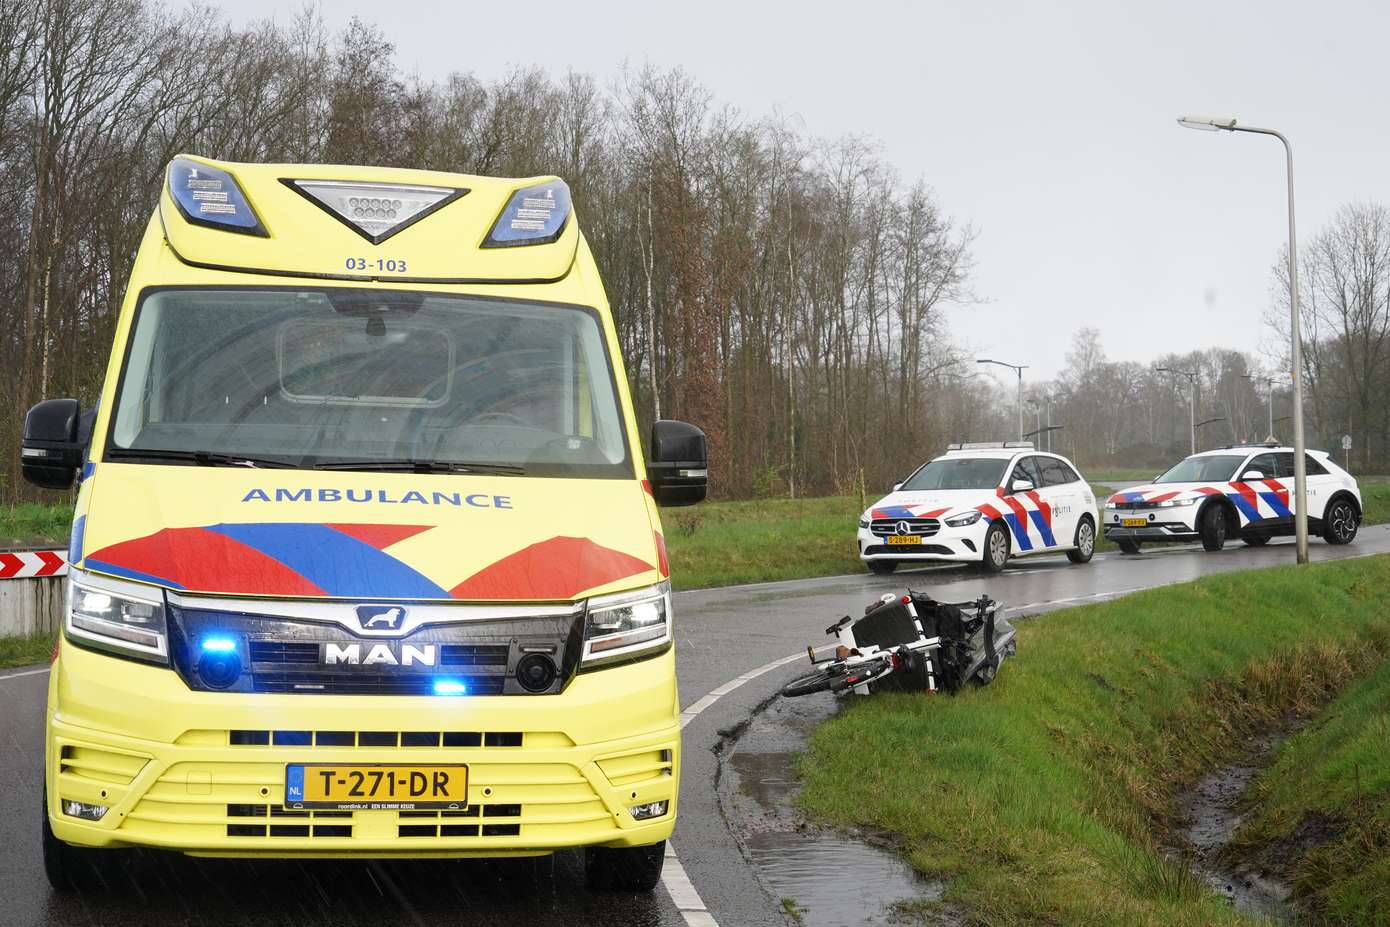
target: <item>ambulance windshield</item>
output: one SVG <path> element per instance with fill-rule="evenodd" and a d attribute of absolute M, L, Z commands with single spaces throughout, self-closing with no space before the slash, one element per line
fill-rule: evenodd
<path fill-rule="evenodd" d="M 143 297 L 132 331 L 109 440 L 108 456 L 125 460 L 217 462 L 249 461 L 300 468 L 460 470 L 550 475 L 631 477 L 632 470 L 609 357 L 596 312 L 567 305 L 413 292 L 341 288 L 288 289 L 154 289 Z"/>

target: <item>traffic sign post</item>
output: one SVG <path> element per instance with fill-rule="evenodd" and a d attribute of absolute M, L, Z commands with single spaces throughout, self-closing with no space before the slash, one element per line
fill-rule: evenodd
<path fill-rule="evenodd" d="M 1353 442 L 1350 434 L 1344 434 L 1342 438 L 1342 448 L 1344 451 L 1344 467 L 1349 473 L 1349 455 Z"/>

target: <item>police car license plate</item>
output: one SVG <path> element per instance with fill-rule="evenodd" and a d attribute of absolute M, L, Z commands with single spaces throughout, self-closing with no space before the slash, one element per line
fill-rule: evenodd
<path fill-rule="evenodd" d="M 372 810 L 461 809 L 467 806 L 467 766 L 459 764 L 417 766 L 369 764 L 292 764 L 287 766 L 285 807 L 297 809 Z"/>
<path fill-rule="evenodd" d="M 1146 527 L 1148 524 L 1148 520 L 1144 518 L 1126 518 L 1122 520 L 1122 525 L 1125 527 L 1133 527 L 1131 528 Z"/>
<path fill-rule="evenodd" d="M 895 536 L 886 537 L 888 545 L 919 545 L 922 539 L 918 536 Z"/>

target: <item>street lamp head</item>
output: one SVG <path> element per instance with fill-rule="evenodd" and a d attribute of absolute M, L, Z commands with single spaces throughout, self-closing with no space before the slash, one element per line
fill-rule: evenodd
<path fill-rule="evenodd" d="M 1223 130 L 1232 131 L 1236 128 L 1237 122 L 1236 118 L 1219 117 L 1179 116 L 1177 122 L 1184 127 L 1194 129 L 1206 131 L 1214 131 Z"/>
<path fill-rule="evenodd" d="M 997 362 L 991 359 L 981 358 L 976 361 L 979 364 L 988 364 L 995 363 Z"/>

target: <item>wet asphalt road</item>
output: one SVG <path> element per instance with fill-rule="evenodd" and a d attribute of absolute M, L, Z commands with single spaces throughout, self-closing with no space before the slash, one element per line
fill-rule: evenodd
<path fill-rule="evenodd" d="M 1101 553 L 1087 566 L 1072 566 L 1060 555 L 1019 561 L 1001 576 L 987 578 L 961 568 L 930 569 L 884 577 L 865 575 L 680 593 L 676 599 L 677 647 L 682 703 L 692 713 L 685 731 L 680 817 L 673 845 L 698 897 L 669 880 L 675 868 L 667 863 L 668 884 L 648 897 L 590 894 L 584 888 L 579 854 L 500 862 L 432 861 L 383 863 L 327 861 L 256 862 L 196 860 L 165 854 L 131 853 L 108 891 L 63 897 L 49 892 L 39 857 L 42 719 L 47 673 L 0 675 L 0 775 L 8 787 L 0 811 L 0 925 L 207 925 L 508 925 L 581 927 L 601 924 L 640 927 L 783 925 L 789 923 L 746 862 L 719 811 L 715 783 L 720 732 L 744 719 L 798 667 L 782 666 L 729 690 L 727 684 L 750 671 L 824 641 L 823 628 L 884 592 L 924 587 L 943 600 L 965 600 L 985 592 L 1025 615 L 1224 571 L 1291 563 L 1292 544 L 1280 541 L 1259 550 L 1236 544 L 1215 555 L 1188 548 L 1169 548 L 1133 557 Z M 1310 546 L 1314 560 L 1390 552 L 1390 526 L 1366 528 L 1351 547 L 1334 548 L 1315 540 Z"/>

